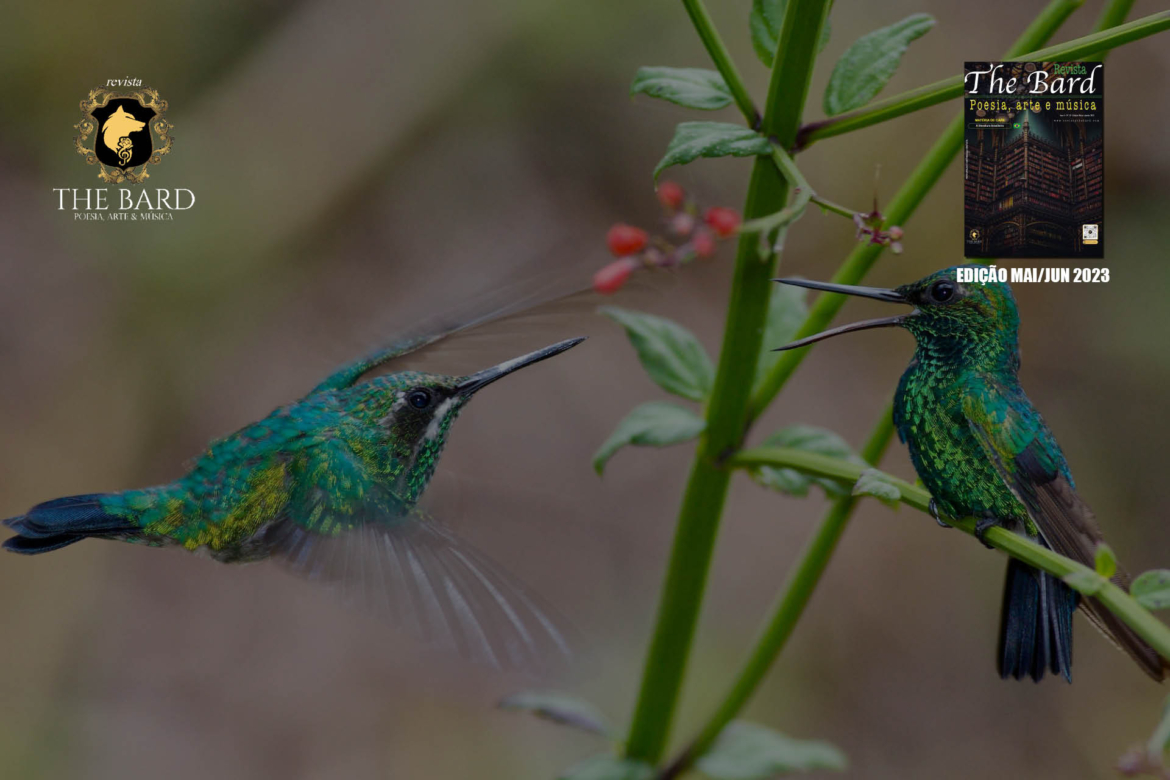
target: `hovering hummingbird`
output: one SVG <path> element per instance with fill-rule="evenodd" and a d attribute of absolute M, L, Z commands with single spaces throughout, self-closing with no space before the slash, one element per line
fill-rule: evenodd
<path fill-rule="evenodd" d="M 341 586 L 346 595 L 382 611 L 434 643 L 454 647 L 469 657 L 495 666 L 528 667 L 548 653 L 568 654 L 564 637 L 535 600 L 509 576 L 416 508 L 434 473 L 451 424 L 475 393 L 508 374 L 566 351 L 584 339 L 569 339 L 463 377 L 404 371 L 360 381 L 371 370 L 468 326 L 429 335 L 409 338 L 338 369 L 304 397 L 208 446 L 187 474 L 171 483 L 146 489 L 65 497 L 39 504 L 26 513 L 3 522 L 18 534 L 4 541 L 5 550 L 28 555 L 53 551 L 87 538 L 110 539 L 152 546 L 177 546 L 206 553 L 220 562 L 248 562 L 277 556 L 300 574 Z"/>
<path fill-rule="evenodd" d="M 995 524 L 1024 535 L 1057 552 L 1092 567 L 1102 535 L 1091 511 L 1077 493 L 1070 470 L 1054 436 L 1019 384 L 1018 313 L 1011 289 L 1005 282 L 959 283 L 956 266 L 892 290 L 791 279 L 776 279 L 784 284 L 914 306 L 908 313 L 845 325 L 791 343 L 780 349 L 798 348 L 842 333 L 896 325 L 910 330 L 917 342 L 916 354 L 899 382 L 894 401 L 894 424 L 918 474 L 932 498 L 931 509 L 940 524 L 939 513 L 951 518 L 976 517 L 978 538 Z M 1087 618 L 1155 680 L 1162 680 L 1167 663 L 1123 622 L 1093 598 L 1083 599 L 1063 581 L 1012 558 L 1009 562 L 1002 606 L 997 665 L 1001 677 L 1042 679 L 1047 668 L 1071 681 L 1072 614 L 1079 605 Z M 1128 591 L 1129 577 L 1119 568 L 1112 581 Z"/>

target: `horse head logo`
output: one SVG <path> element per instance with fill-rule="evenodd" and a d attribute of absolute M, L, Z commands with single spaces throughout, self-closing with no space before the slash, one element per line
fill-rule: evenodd
<path fill-rule="evenodd" d="M 102 140 L 105 145 L 116 154 L 123 165 L 127 164 L 131 161 L 133 145 L 129 135 L 140 130 L 145 126 L 145 122 L 137 119 L 125 112 L 124 107 L 120 106 L 105 122 L 102 131 Z"/>

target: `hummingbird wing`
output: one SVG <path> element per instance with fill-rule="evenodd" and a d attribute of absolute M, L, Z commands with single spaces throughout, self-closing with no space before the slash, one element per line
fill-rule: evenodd
<path fill-rule="evenodd" d="M 1006 485 L 1023 505 L 1047 545 L 1056 552 L 1093 568 L 1098 544 L 1103 541 L 1103 535 L 1091 510 L 1078 494 L 1059 446 L 1049 428 L 1018 384 L 1006 384 L 994 377 L 984 377 L 963 398 L 963 410 L 971 430 Z M 1114 643 L 1126 652 L 1155 680 L 1163 680 L 1165 661 L 1124 622 L 1094 598 L 1082 598 L 1080 605 L 1086 617 Z M 1130 578 L 1119 565 L 1111 582 L 1128 591 Z"/>
<path fill-rule="evenodd" d="M 347 601 L 365 607 L 434 646 L 454 650 L 470 660 L 496 668 L 538 671 L 554 666 L 571 655 L 568 633 L 541 600 L 494 562 L 433 519 L 398 499 L 368 474 L 345 442 L 333 441 L 320 445 L 304 464 L 304 476 L 283 517 L 266 530 L 264 541 L 272 554 L 295 573 L 337 589 Z"/>
<path fill-rule="evenodd" d="M 355 384 L 370 372 L 397 358 L 416 352 L 451 336 L 489 323 L 532 311 L 546 304 L 570 298 L 581 298 L 583 304 L 590 287 L 588 278 L 570 275 L 555 269 L 548 272 L 503 285 L 486 294 L 478 295 L 443 313 L 424 318 L 401 333 L 388 345 L 377 349 L 365 356 L 343 366 L 328 377 L 309 393 L 347 388 Z"/>

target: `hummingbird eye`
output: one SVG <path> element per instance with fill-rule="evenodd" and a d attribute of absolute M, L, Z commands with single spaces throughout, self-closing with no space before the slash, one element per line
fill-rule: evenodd
<path fill-rule="evenodd" d="M 956 286 L 953 282 L 945 280 L 936 281 L 929 289 L 927 293 L 932 303 L 946 303 L 950 301 L 955 297 L 956 291 Z"/>
<path fill-rule="evenodd" d="M 430 392 L 423 388 L 417 388 L 410 392 L 407 398 L 408 403 L 413 407 L 420 410 L 427 408 L 430 404 L 432 400 L 432 396 Z"/>

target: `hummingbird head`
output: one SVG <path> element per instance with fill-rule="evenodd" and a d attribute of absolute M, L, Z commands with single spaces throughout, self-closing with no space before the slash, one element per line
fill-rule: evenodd
<path fill-rule="evenodd" d="M 802 347 L 843 333 L 881 327 L 902 326 L 915 336 L 920 350 L 948 357 L 951 361 L 1018 365 L 1018 312 L 1012 292 L 1007 283 L 997 281 L 979 282 L 958 282 L 960 268 L 984 269 L 983 265 L 967 265 L 944 269 L 914 282 L 892 289 L 841 285 L 796 279 L 777 279 L 780 283 L 910 305 L 911 311 L 891 317 L 873 319 L 834 328 L 780 347 L 784 350 Z"/>
<path fill-rule="evenodd" d="M 389 470 L 403 482 L 401 495 L 409 501 L 417 500 L 435 470 L 451 424 L 473 395 L 488 385 L 517 370 L 559 354 L 579 344 L 584 337 L 563 341 L 465 376 L 453 376 L 407 371 L 385 375 L 353 388 L 354 395 L 350 408 L 351 413 L 378 433 L 377 438 L 389 447 Z"/>

